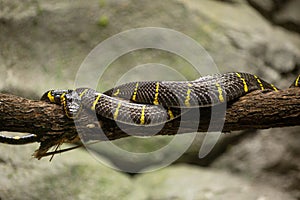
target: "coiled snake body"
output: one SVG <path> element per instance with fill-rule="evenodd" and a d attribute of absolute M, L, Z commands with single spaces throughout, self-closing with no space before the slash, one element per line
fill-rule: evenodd
<path fill-rule="evenodd" d="M 70 118 L 76 118 L 82 109 L 89 109 L 94 112 L 99 116 L 127 124 L 133 125 L 146 126 L 157 125 L 173 119 L 181 115 L 180 109 L 186 109 L 194 107 L 201 107 L 212 106 L 234 100 L 254 90 L 279 90 L 273 85 L 268 83 L 256 76 L 248 73 L 231 72 L 229 73 L 205 76 L 193 81 L 156 81 L 132 82 L 118 86 L 103 93 L 101 93 L 89 88 L 80 88 L 73 90 L 52 90 L 48 91 L 42 96 L 41 100 L 62 105 L 65 111 L 66 116 Z M 23 137 L 9 137 L 0 135 L 0 142 L 15 144 L 22 144 L 31 142 L 37 137 L 31 134 Z M 290 87 L 299 87 L 300 83 L 300 74 Z"/>

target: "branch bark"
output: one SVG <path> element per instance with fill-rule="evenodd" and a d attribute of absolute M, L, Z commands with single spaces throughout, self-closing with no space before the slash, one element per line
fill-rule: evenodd
<path fill-rule="evenodd" d="M 81 140 L 112 140 L 133 135 L 145 136 L 154 135 L 172 135 L 193 132 L 208 132 L 221 130 L 225 132 L 250 129 L 265 129 L 274 127 L 295 126 L 300 125 L 300 88 L 290 88 L 285 90 L 281 90 L 277 92 L 255 91 L 248 94 L 231 103 L 227 104 L 227 108 L 223 114 L 222 110 L 224 109 L 223 105 L 215 106 L 211 108 L 190 109 L 180 117 L 161 126 L 143 127 L 120 124 L 116 124 L 114 121 L 96 117 L 88 111 L 83 111 L 75 122 L 66 117 L 61 106 L 40 101 L 34 101 L 8 94 L 0 94 L 0 131 L 7 131 L 32 133 L 38 136 L 38 142 L 40 142 L 40 147 L 34 155 L 38 158 L 43 157 L 50 147 L 61 144 L 65 142 L 74 142 Z M 200 112 L 200 119 L 197 117 Z"/>

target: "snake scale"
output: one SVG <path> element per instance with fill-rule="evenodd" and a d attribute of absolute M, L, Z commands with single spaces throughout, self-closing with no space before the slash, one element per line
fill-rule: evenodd
<path fill-rule="evenodd" d="M 102 93 L 89 88 L 78 88 L 74 90 L 49 90 L 42 96 L 41 100 L 62 105 L 67 117 L 72 119 L 77 117 L 82 109 L 88 109 L 95 112 L 97 116 L 113 120 L 121 123 L 140 126 L 161 124 L 171 120 L 181 115 L 180 109 L 186 109 L 196 107 L 208 107 L 235 100 L 249 92 L 256 90 L 270 90 L 277 91 L 278 88 L 254 75 L 248 73 L 230 72 L 230 73 L 210 75 L 202 77 L 193 81 L 148 81 L 132 82 L 121 85 Z M 18 136 L 12 137 L 0 135 L 0 142 L 12 144 L 24 144 L 36 141 L 36 135 L 30 134 L 25 136 Z M 291 86 L 291 87 L 300 87 L 300 74 Z"/>

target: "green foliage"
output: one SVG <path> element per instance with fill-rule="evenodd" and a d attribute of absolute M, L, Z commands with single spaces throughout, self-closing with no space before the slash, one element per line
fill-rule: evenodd
<path fill-rule="evenodd" d="M 105 7 L 107 3 L 106 0 L 99 0 L 99 7 L 101 8 Z"/>
<path fill-rule="evenodd" d="M 104 15 L 100 16 L 100 17 L 98 21 L 98 26 L 102 27 L 106 27 L 107 26 L 109 22 L 109 18 L 105 15 Z"/>

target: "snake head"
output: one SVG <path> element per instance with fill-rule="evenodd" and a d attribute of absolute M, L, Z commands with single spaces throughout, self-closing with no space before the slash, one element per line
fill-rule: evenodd
<path fill-rule="evenodd" d="M 65 112 L 68 118 L 74 119 L 75 118 L 78 116 L 81 110 L 81 98 L 77 92 L 73 90 L 68 90 L 68 92 L 63 93 L 60 97 L 61 104 L 63 105 Z"/>
<path fill-rule="evenodd" d="M 61 99 L 62 96 L 64 95 L 72 92 L 72 90 L 50 90 L 46 92 L 45 92 L 41 98 L 41 100 L 48 102 L 53 103 L 60 105 L 62 104 Z"/>
<path fill-rule="evenodd" d="M 51 103 L 62 105 L 66 115 L 67 115 L 68 118 L 75 118 L 79 114 L 81 107 L 81 99 L 77 92 L 73 90 L 50 90 L 43 94 L 43 95 L 41 98 L 41 100 Z"/>

